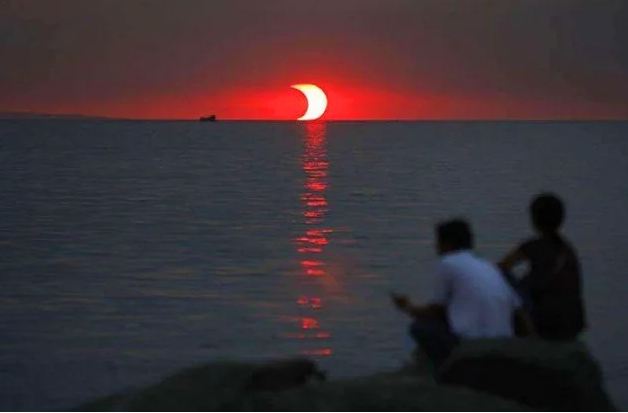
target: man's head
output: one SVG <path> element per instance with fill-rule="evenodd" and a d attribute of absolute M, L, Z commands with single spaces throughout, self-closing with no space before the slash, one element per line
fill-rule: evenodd
<path fill-rule="evenodd" d="M 564 219 L 564 207 L 562 202 L 556 195 L 549 193 L 542 193 L 544 194 L 537 195 L 530 204 L 530 213 L 532 222 L 536 230 L 544 234 L 553 234 L 557 232 L 561 225 Z"/>
<path fill-rule="evenodd" d="M 437 224 L 436 228 L 437 244 L 437 251 L 439 255 L 445 254 L 445 253 L 459 250 L 472 249 L 473 247 L 473 236 L 469 224 L 464 220 L 460 219 L 456 219 Z"/>

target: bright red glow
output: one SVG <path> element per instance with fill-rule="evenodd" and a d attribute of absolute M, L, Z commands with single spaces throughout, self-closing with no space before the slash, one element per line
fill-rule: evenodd
<path fill-rule="evenodd" d="M 301 328 L 305 330 L 313 329 L 317 329 L 321 327 L 320 326 L 318 320 L 314 318 L 310 317 L 303 317 L 300 321 Z"/>
<path fill-rule="evenodd" d="M 326 273 L 324 270 L 320 269 L 306 269 L 306 274 L 309 276 L 316 277 L 320 277 L 326 275 Z"/>
<path fill-rule="evenodd" d="M 298 248 L 297 251 L 304 254 L 307 253 L 320 253 L 323 251 L 322 248 L 308 247 L 304 247 L 302 248 Z"/>
<path fill-rule="evenodd" d="M 327 234 L 322 230 L 315 230 L 308 230 L 305 236 L 296 239 L 299 243 L 312 244 L 322 246 L 327 245 L 329 242 L 325 234 Z"/>
<path fill-rule="evenodd" d="M 300 265 L 304 275 L 328 280 L 327 266 L 323 258 L 324 249 L 329 245 L 329 235 L 333 233 L 333 229 L 322 227 L 328 206 L 325 192 L 328 187 L 327 180 L 327 170 L 329 165 L 326 159 L 325 136 L 325 124 L 319 123 L 308 123 L 303 126 L 306 132 L 304 154 L 302 158 L 302 169 L 305 175 L 304 188 L 300 198 L 302 203 L 305 228 L 302 235 L 294 239 L 297 252 L 302 255 Z M 302 316 L 298 318 L 301 331 L 296 334 L 291 334 L 290 337 L 303 340 L 314 339 L 323 340 L 332 337 L 330 333 L 321 329 L 319 319 L 312 316 L 313 312 L 323 310 L 323 300 L 318 296 L 304 294 L 298 297 L 296 301 L 301 313 L 306 312 L 310 316 Z M 325 347 L 320 349 L 306 350 L 302 353 L 314 356 L 330 356 L 332 352 L 331 348 Z"/>
<path fill-rule="evenodd" d="M 321 276 L 325 275 L 325 271 L 322 267 L 324 266 L 323 262 L 319 261 L 305 260 L 300 263 L 308 276 Z M 320 298 L 319 301 L 320 303 Z"/>
<path fill-rule="evenodd" d="M 322 306 L 322 302 L 320 298 L 318 297 L 310 297 L 302 296 L 298 298 L 297 302 L 300 306 L 307 307 L 314 309 L 320 309 Z"/>
<path fill-rule="evenodd" d="M 302 353 L 303 355 L 316 356 L 320 356 L 324 357 L 333 355 L 333 350 L 330 348 L 322 348 L 320 349 L 306 350 Z"/>
<path fill-rule="evenodd" d="M 319 309 L 322 307 L 322 303 L 320 298 L 318 297 L 313 297 L 309 299 L 310 303 L 310 304 L 313 309 Z"/>
<path fill-rule="evenodd" d="M 320 235 L 304 237 L 298 239 L 299 242 L 304 243 L 311 244 L 319 246 L 324 246 L 328 244 L 329 242 L 322 234 Z M 317 252 L 320 249 L 316 249 Z"/>
<path fill-rule="evenodd" d="M 317 160 L 311 160 L 306 162 L 303 168 L 308 174 L 308 178 L 314 178 L 325 177 L 326 173 L 327 163 Z"/>
<path fill-rule="evenodd" d="M 318 267 L 323 265 L 324 264 L 320 261 L 314 260 L 303 260 L 302 262 L 301 260 L 301 265 L 305 267 Z"/>
<path fill-rule="evenodd" d="M 307 201 L 307 205 L 311 207 L 322 207 L 327 206 L 327 201 L 324 199 L 317 199 L 315 200 L 311 200 Z"/>
<path fill-rule="evenodd" d="M 325 125 L 321 123 L 309 123 L 305 125 L 306 131 L 305 149 L 302 159 L 302 168 L 305 175 L 304 191 L 301 196 L 301 201 L 304 207 L 303 215 L 305 219 L 305 224 L 309 227 L 304 234 L 295 240 L 298 245 L 297 251 L 302 254 L 320 254 L 329 243 L 328 234 L 333 233 L 332 229 L 318 227 L 323 220 L 329 206 L 325 193 L 328 187 L 327 178 L 328 164 L 325 143 Z M 313 260 L 302 260 L 302 266 L 305 274 L 314 277 L 319 277 L 327 275 L 324 266 L 320 260 L 316 260 L 318 264 L 315 269 L 310 264 Z"/>
<path fill-rule="evenodd" d="M 27 111 L 56 114 L 79 113 L 86 115 L 127 118 L 158 119 L 197 119 L 201 115 L 216 114 L 219 120 L 294 120 L 302 115 L 307 102 L 302 93 L 289 87 L 293 83 L 306 79 L 320 86 L 326 92 L 329 104 L 324 116 L 324 120 L 440 120 L 463 119 L 626 119 L 626 104 L 587 101 L 571 102 L 564 99 L 546 99 L 515 97 L 505 94 L 494 93 L 487 95 L 477 92 L 439 92 L 417 89 L 415 85 L 391 85 L 383 82 L 384 75 L 378 80 L 372 79 L 354 80 L 355 73 L 330 73 L 322 68 L 313 68 L 308 73 L 300 74 L 298 78 L 270 79 L 260 86 L 251 85 L 194 91 L 187 90 L 163 92 L 159 89 L 121 98 L 86 98 L 79 102 L 58 99 L 53 102 L 33 102 L 19 104 L 7 111 Z"/>
<path fill-rule="evenodd" d="M 280 335 L 285 338 L 301 340 L 320 339 L 327 339 L 331 337 L 331 334 L 328 332 L 322 332 L 310 333 L 312 332 L 304 333 L 302 332 L 298 333 L 284 333 Z"/>
<path fill-rule="evenodd" d="M 324 192 L 327 188 L 327 184 L 322 182 L 307 182 L 306 184 L 306 188 L 311 191 L 318 192 Z"/>

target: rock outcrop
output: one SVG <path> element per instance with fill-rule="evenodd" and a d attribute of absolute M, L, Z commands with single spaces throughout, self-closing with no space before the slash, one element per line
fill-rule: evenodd
<path fill-rule="evenodd" d="M 505 340 L 480 340 L 467 342 L 455 350 L 440 371 L 439 381 L 445 385 L 457 385 L 500 396 L 527 405 L 534 409 L 561 411 L 604 411 L 615 410 L 603 387 L 601 371 L 583 343 L 577 342 L 564 343 L 552 342 L 536 339 L 523 339 Z"/>
<path fill-rule="evenodd" d="M 78 407 L 82 411 L 357 411 L 461 411 L 527 411 L 526 407 L 499 397 L 480 393 L 463 388 L 440 386 L 430 379 L 402 373 L 380 374 L 362 378 L 322 382 L 313 373 L 309 383 L 301 384 L 303 376 L 294 374 L 295 364 L 282 362 L 259 365 L 231 362 L 214 363 L 184 370 L 153 386 L 126 394 L 112 396 L 96 400 Z M 251 388 L 252 379 L 255 384 L 262 376 L 275 381 L 274 390 Z M 277 372 L 283 369 L 291 370 L 279 372 L 278 379 L 268 376 L 269 372 Z M 276 390 L 278 382 L 283 390 Z"/>
<path fill-rule="evenodd" d="M 603 388 L 600 371 L 584 345 L 579 343 L 559 344 L 535 340 L 482 340 L 467 342 L 460 346 L 440 370 L 437 379 L 427 376 L 424 369 L 408 368 L 395 372 L 342 380 L 326 381 L 314 362 L 306 359 L 285 360 L 261 365 L 232 362 L 219 362 L 184 370 L 155 385 L 140 390 L 101 399 L 82 405 L 77 409 L 85 411 L 312 411 L 479 411 L 573 410 L 604 411 L 613 410 L 613 406 Z"/>

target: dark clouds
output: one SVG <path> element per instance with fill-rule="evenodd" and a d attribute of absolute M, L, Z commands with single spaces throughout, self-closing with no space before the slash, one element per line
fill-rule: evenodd
<path fill-rule="evenodd" d="M 216 96 L 232 89 L 281 86 L 304 78 L 319 77 L 396 92 L 484 98 L 516 103 L 516 107 L 543 102 L 544 109 L 575 102 L 581 105 L 600 105 L 613 113 L 628 116 L 628 28 L 628 2 L 621 0 L 353 0 L 226 0 L 222 1 L 166 0 L 0 0 L 0 110 L 39 110 L 58 104 L 71 108 L 94 102 L 112 103 L 146 97 L 199 95 Z"/>

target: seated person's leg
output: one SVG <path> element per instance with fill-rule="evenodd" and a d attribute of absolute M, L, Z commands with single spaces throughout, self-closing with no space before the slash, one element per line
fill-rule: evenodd
<path fill-rule="evenodd" d="M 450 330 L 446 322 L 440 319 L 425 318 L 421 318 L 415 320 L 410 326 L 410 334 L 433 363 L 438 366 L 447 358 L 455 346 L 458 342 L 457 338 Z"/>

